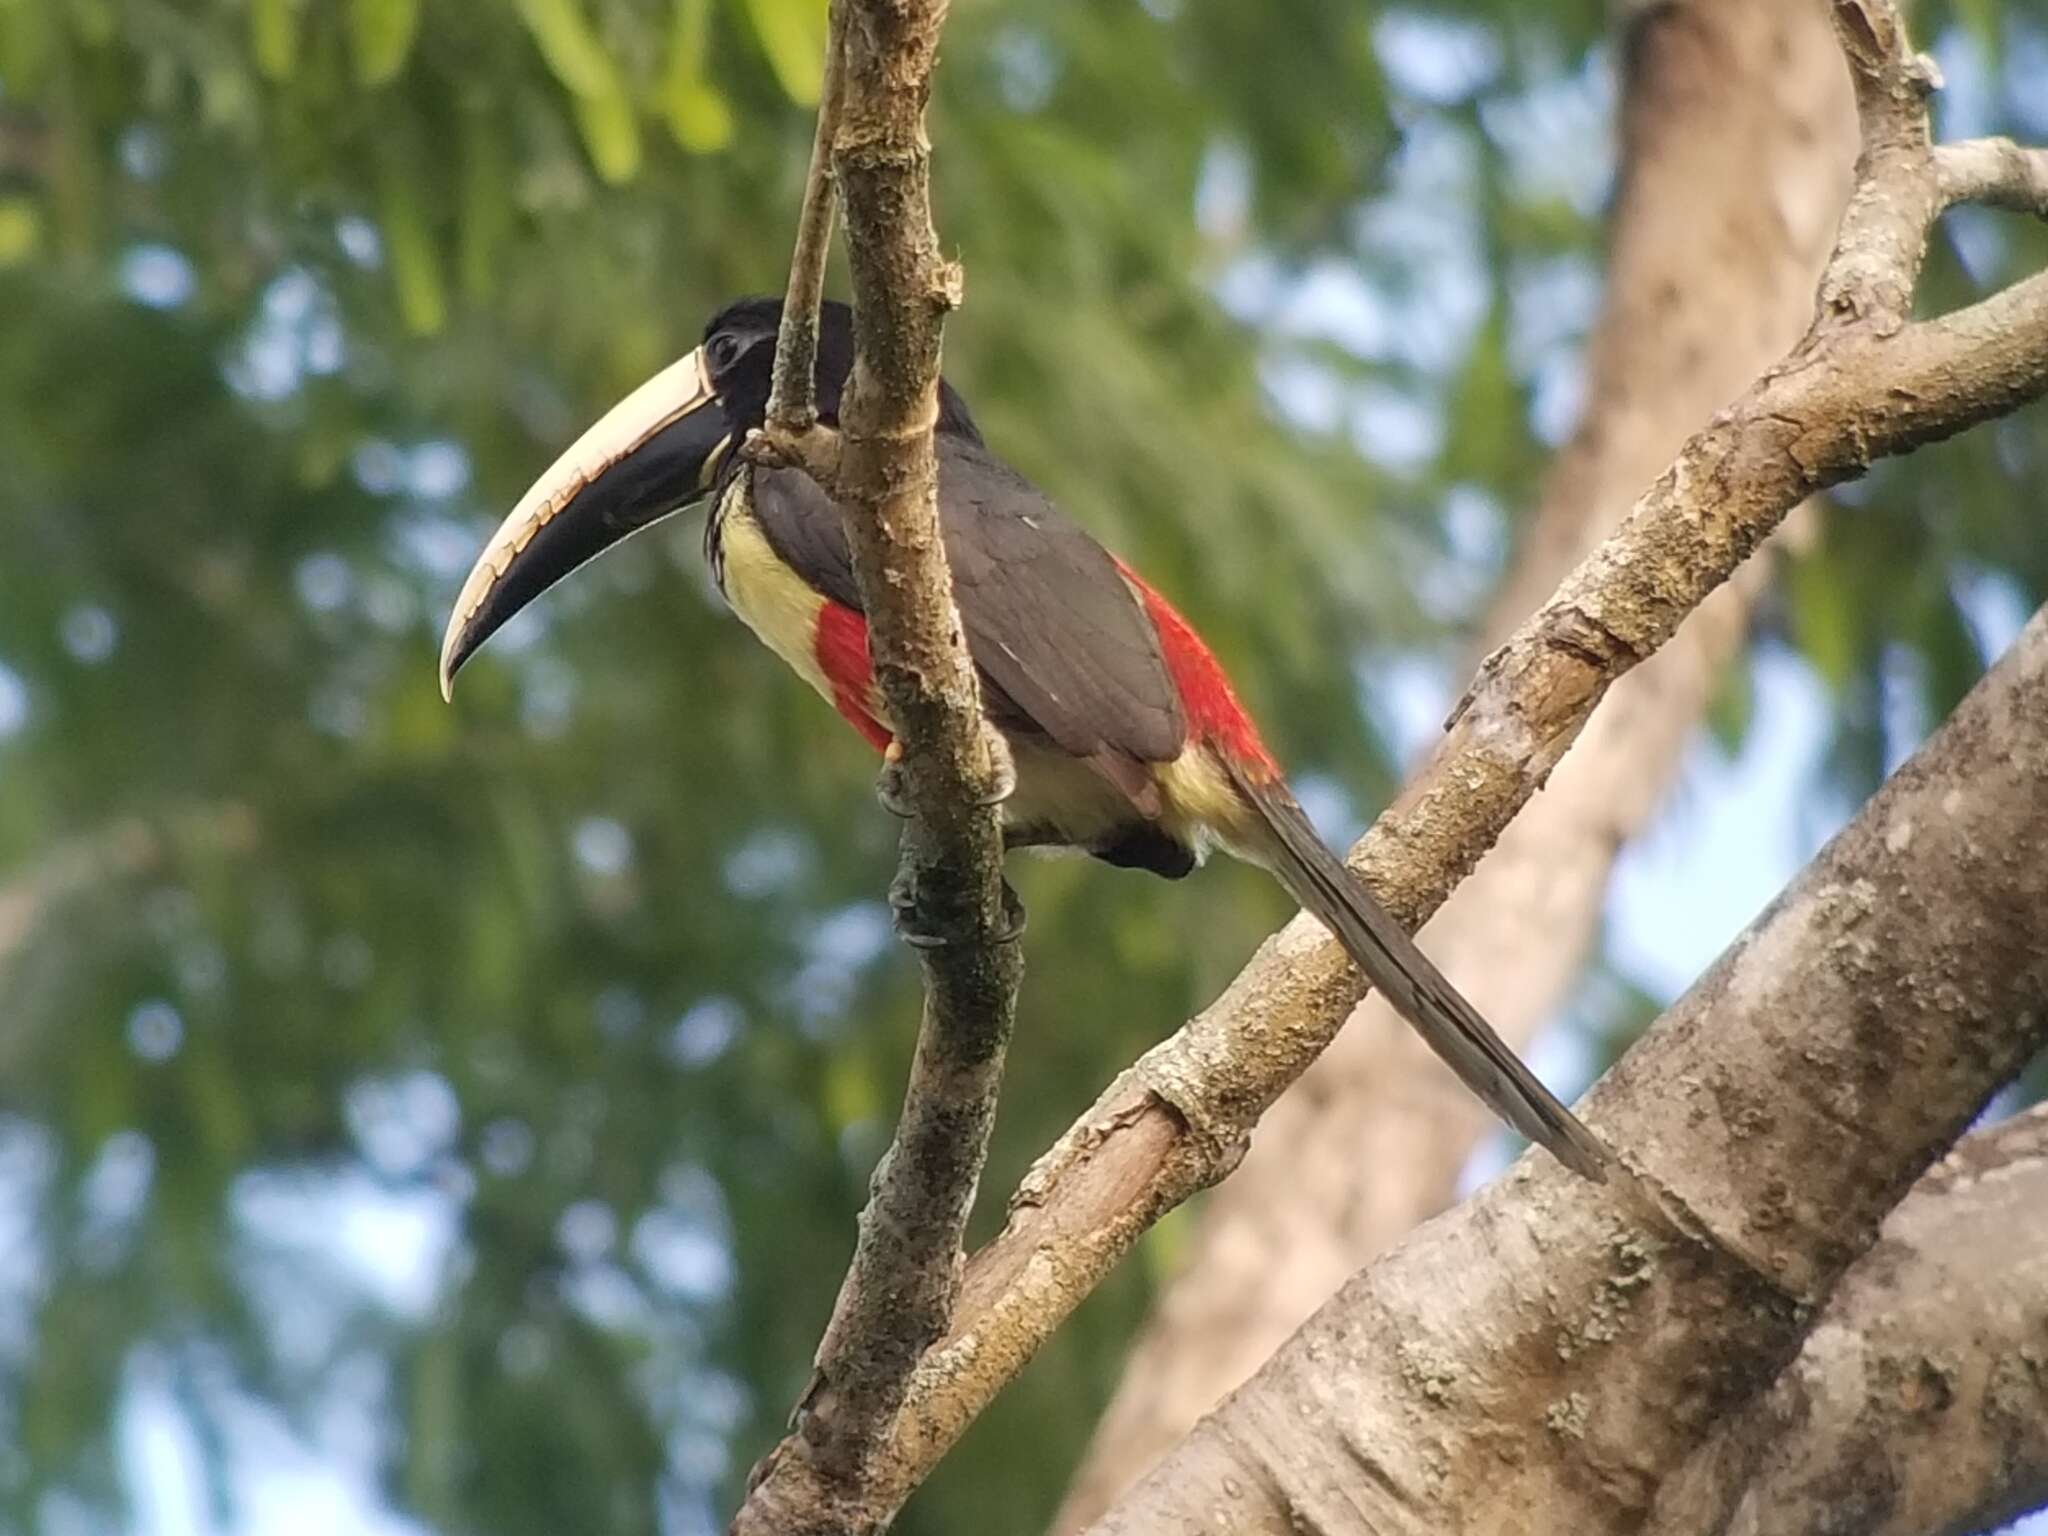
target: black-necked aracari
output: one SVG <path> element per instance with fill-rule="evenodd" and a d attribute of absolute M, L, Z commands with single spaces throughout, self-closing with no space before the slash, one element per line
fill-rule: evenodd
<path fill-rule="evenodd" d="M 1211 650 L 1167 600 L 988 449 L 959 394 L 942 380 L 936 440 L 940 518 L 958 606 L 988 716 L 1011 754 L 1015 788 L 1002 807 L 1008 846 L 1077 848 L 1109 863 L 1182 878 L 1215 846 L 1266 868 L 1335 935 L 1364 974 L 1483 1101 L 1515 1128 L 1584 1176 L 1603 1178 L 1608 1150 L 1542 1085 L 1317 836 Z M 730 304 L 709 323 L 701 346 L 634 391 L 579 438 L 529 490 L 491 538 L 461 592 L 441 652 L 442 688 L 493 631 L 557 580 L 628 534 L 704 497 L 711 502 L 704 544 L 718 587 L 739 617 L 879 751 L 892 743 L 886 708 L 873 683 L 859 593 L 838 508 L 802 470 L 753 463 L 738 447 L 764 423 L 781 303 L 755 298 Z M 833 423 L 854 361 L 850 310 L 829 302 L 821 315 L 816 381 L 820 418 Z"/>

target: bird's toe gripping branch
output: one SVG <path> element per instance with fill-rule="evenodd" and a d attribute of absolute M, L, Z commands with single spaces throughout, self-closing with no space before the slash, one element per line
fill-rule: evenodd
<path fill-rule="evenodd" d="M 930 918 L 913 872 L 906 869 L 899 872 L 889 887 L 888 900 L 894 925 L 901 939 L 915 949 L 937 949 L 949 947 L 959 941 Z M 1002 882 L 1003 928 L 992 937 L 997 944 L 1015 943 L 1023 937 L 1027 924 L 1027 913 L 1020 897 L 1006 877 Z"/>
<path fill-rule="evenodd" d="M 992 743 L 991 757 L 992 777 L 989 789 L 976 800 L 982 806 L 1000 805 L 1009 800 L 1016 791 L 1018 780 L 1013 758 L 1000 739 L 991 733 Z"/>
<path fill-rule="evenodd" d="M 876 780 L 876 796 L 886 811 L 900 819 L 909 819 L 913 813 L 903 779 L 902 750 L 899 742 L 892 739 L 884 753 L 884 761 Z M 981 806 L 1000 805 L 1009 800 L 1017 789 L 1017 774 L 1014 762 L 1008 750 L 991 751 L 993 781 L 988 791 L 974 802 Z"/>
<path fill-rule="evenodd" d="M 877 798 L 885 810 L 899 819 L 908 820 L 914 813 L 905 784 L 900 743 L 892 739 L 885 751 L 883 764 L 877 775 L 875 790 Z"/>

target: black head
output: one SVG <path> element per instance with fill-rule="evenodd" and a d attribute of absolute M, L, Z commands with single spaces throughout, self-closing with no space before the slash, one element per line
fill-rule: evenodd
<path fill-rule="evenodd" d="M 604 548 L 708 494 L 733 464 L 736 446 L 765 422 L 782 300 L 764 297 L 740 299 L 723 307 L 706 326 L 701 346 L 637 389 L 583 434 L 528 491 L 487 544 L 463 588 L 444 639 L 441 668 L 444 694 L 463 661 L 518 610 Z M 815 380 L 819 415 L 834 424 L 855 358 L 852 311 L 829 300 L 821 308 Z M 938 431 L 980 441 L 964 402 L 942 379 Z"/>
<path fill-rule="evenodd" d="M 779 297 L 758 296 L 739 299 L 723 307 L 704 328 L 701 351 L 712 386 L 734 421 L 752 429 L 763 425 L 771 386 L 776 339 L 784 305 Z M 820 420 L 836 425 L 843 395 L 853 368 L 855 352 L 853 311 L 844 303 L 828 299 L 821 304 L 814 382 Z M 965 402 L 949 383 L 941 379 L 939 432 L 981 441 Z"/>

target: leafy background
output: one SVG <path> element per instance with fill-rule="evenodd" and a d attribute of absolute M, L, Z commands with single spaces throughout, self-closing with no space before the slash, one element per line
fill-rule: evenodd
<path fill-rule="evenodd" d="M 902 1078 L 915 996 L 878 901 L 892 858 L 864 752 L 721 611 L 699 564 L 694 516 L 620 550 L 505 633 L 445 708 L 432 677 L 439 622 L 485 530 L 581 423 L 684 347 L 722 298 L 780 285 L 809 135 L 824 12 L 816 0 L 0 0 L 0 1530 L 711 1531 L 801 1383 Z M 999 447 L 1183 603 L 1231 664 L 1333 837 L 1356 830 L 1453 686 L 1455 658 L 1574 408 L 1612 166 L 1613 43 L 1604 6 L 1219 6 L 1177 0 L 961 0 L 933 111 L 942 233 L 970 274 L 947 360 Z M 2033 528 L 2048 439 L 2039 409 L 1884 470 L 1840 499 L 1820 546 L 1787 568 L 1669 817 L 1623 867 L 1607 955 L 1545 1055 L 1567 1087 L 1640 1027 L 1951 703 L 2048 589 L 2048 545 Z M 1024 1012 L 988 1187 L 1000 1193 L 1113 1070 L 1208 997 L 1286 909 L 1257 875 L 1220 868 L 1176 887 L 1069 861 L 1019 873 L 1034 916 Z M 1162 1225 L 912 1505 L 903 1530 L 1040 1530 L 1185 1217 Z M 2048 137 L 2048 8 L 1979 0 L 1920 12 L 1950 80 L 1945 127 Z M 2038 228 L 1959 214 L 1936 251 L 1927 302 L 1946 306 L 2048 259 Z"/>

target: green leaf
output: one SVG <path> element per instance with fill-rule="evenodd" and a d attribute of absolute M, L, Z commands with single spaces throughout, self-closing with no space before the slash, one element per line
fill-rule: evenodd
<path fill-rule="evenodd" d="M 453 1327 L 441 1326 L 428 1332 L 414 1359 L 411 1381 L 408 1447 L 404 1465 L 406 1495 L 431 1521 L 452 1525 L 460 1520 L 462 1507 L 458 1501 L 464 1430 L 460 1336 Z"/>
<path fill-rule="evenodd" d="M 395 157 L 387 156 L 379 163 L 379 215 L 388 263 L 406 330 L 415 335 L 431 335 L 440 332 L 446 320 L 446 296 L 440 258 L 422 201 L 411 174 Z"/>
<path fill-rule="evenodd" d="M 250 15 L 252 49 L 259 72 L 265 77 L 274 81 L 288 80 L 295 70 L 297 55 L 297 18 L 295 0 L 252 0 Z"/>
<path fill-rule="evenodd" d="M 690 153 L 711 153 L 725 148 L 731 141 L 735 125 L 732 112 L 724 94 L 705 77 L 708 46 L 709 0 L 676 0 L 669 58 L 661 90 L 661 104 L 677 144 Z"/>
<path fill-rule="evenodd" d="M 836 1131 L 879 1116 L 883 1109 L 883 1102 L 865 1061 L 850 1056 L 835 1056 L 827 1060 L 821 1085 L 823 1101 L 821 1107 L 827 1122 Z"/>
<path fill-rule="evenodd" d="M 396 78 L 403 69 L 416 35 L 420 14 L 420 0 L 350 0 L 349 30 L 358 81 L 366 87 L 381 86 Z"/>
<path fill-rule="evenodd" d="M 229 1165 L 245 1155 L 255 1135 L 250 1110 L 220 1036 L 210 1032 L 194 1039 L 179 1077 L 189 1110 L 188 1123 L 216 1165 Z"/>
<path fill-rule="evenodd" d="M 575 98 L 575 114 L 587 148 L 600 177 L 612 186 L 630 182 L 638 172 L 641 161 L 641 146 L 637 119 L 630 105 L 619 92 L 612 92 L 601 95 Z"/>
<path fill-rule="evenodd" d="M 74 34 L 89 46 L 102 47 L 114 41 L 117 34 L 117 19 L 112 0 L 71 0 L 68 9 Z"/>
<path fill-rule="evenodd" d="M 1784 586 L 1789 606 L 1792 630 L 1800 650 L 1826 683 L 1839 694 L 1854 678 L 1861 649 L 1861 631 L 1855 603 L 1839 562 L 1829 559 L 1825 553 L 1814 553 L 1792 560 L 1786 568 Z"/>
<path fill-rule="evenodd" d="M 514 180 L 499 126 L 487 107 L 476 107 L 464 113 L 458 221 L 458 261 L 461 285 L 467 298 L 479 303 L 496 294 L 501 254 L 509 241 L 513 223 Z"/>
<path fill-rule="evenodd" d="M 43 79 L 52 51 L 53 40 L 47 12 L 39 5 L 0 3 L 0 80 L 5 80 L 8 97 L 21 101 L 32 100 Z"/>
<path fill-rule="evenodd" d="M 758 42 L 784 92 L 797 104 L 815 106 L 821 93 L 828 14 L 827 0 L 747 0 L 746 10 Z"/>
<path fill-rule="evenodd" d="M 1982 676 L 1985 664 L 1974 634 L 1940 571 L 1935 571 L 1923 583 L 1920 599 L 1914 606 L 1907 637 L 1924 658 L 1927 719 L 1937 722 L 1947 717 Z"/>
<path fill-rule="evenodd" d="M 1195 1233 L 1192 1209 L 1185 1204 L 1170 1211 L 1144 1236 L 1138 1258 L 1155 1284 L 1164 1285 L 1184 1269 Z"/>
<path fill-rule="evenodd" d="M 1747 650 L 1735 656 L 1723 667 L 1708 705 L 1706 723 L 1711 734 L 1726 755 L 1732 758 L 1741 752 L 1755 718 L 1756 696 L 1753 671 Z"/>
<path fill-rule="evenodd" d="M 1989 61 L 2002 57 L 2003 22 L 1997 0 L 1957 0 L 1956 9 L 1958 18 Z"/>
<path fill-rule="evenodd" d="M 0 198 L 0 269 L 18 266 L 33 256 L 40 245 L 42 226 L 41 213 L 32 201 L 21 197 Z"/>
<path fill-rule="evenodd" d="M 618 70 L 574 0 L 519 0 L 519 9 L 550 68 L 572 93 L 574 112 L 587 149 L 602 180 L 615 186 L 635 178 L 642 159 L 637 119 Z"/>
<path fill-rule="evenodd" d="M 619 91 L 618 73 L 576 0 L 517 0 L 519 11 L 550 70 L 571 93 L 582 98 L 598 97 Z"/>
<path fill-rule="evenodd" d="M 730 145 L 734 131 L 734 118 L 728 102 L 716 88 L 704 82 L 693 82 L 680 87 L 674 87 L 666 94 L 665 107 L 672 134 L 681 148 L 691 153 L 704 154 L 720 151 Z"/>

